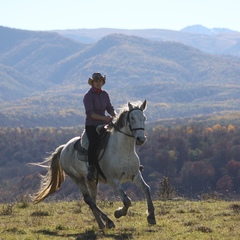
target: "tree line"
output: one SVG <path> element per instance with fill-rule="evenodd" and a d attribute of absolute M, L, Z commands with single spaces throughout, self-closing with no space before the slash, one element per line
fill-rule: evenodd
<path fill-rule="evenodd" d="M 191 196 L 201 193 L 212 191 L 217 191 L 224 194 L 229 192 L 236 193 L 240 193 L 240 131 L 239 126 L 234 126 L 230 124 L 226 126 L 215 124 L 213 126 L 197 125 L 177 126 L 175 128 L 159 126 L 154 127 L 149 133 L 149 138 L 145 145 L 140 149 L 142 162 L 148 171 L 149 181 L 156 180 L 157 176 L 166 176 L 170 178 L 177 191 L 181 194 Z"/>
<path fill-rule="evenodd" d="M 168 126 L 163 125 L 147 126 L 146 132 L 147 136 L 147 140 L 143 146 L 137 148 L 141 163 L 144 167 L 143 174 L 145 180 L 151 187 L 154 195 L 159 189 L 159 182 L 165 177 L 169 178 L 174 189 L 178 195 L 194 197 L 198 194 L 215 191 L 225 194 L 228 193 L 240 194 L 240 126 L 215 124 L 211 126 L 206 126 L 206 124 L 188 124 L 190 125 Z M 49 127 L 40 128 L 6 127 L 0 127 L 0 187 L 2 198 L 12 194 L 11 191 L 15 191 L 15 195 L 30 191 L 37 188 L 39 183 L 36 172 L 40 171 L 27 166 L 28 163 L 37 162 L 41 162 L 51 152 L 60 145 L 65 143 L 73 137 L 80 135 L 84 126 L 78 126 L 76 127 L 57 128 Z M 139 196 L 138 191 L 128 184 L 127 189 L 137 196 Z M 65 196 L 71 194 L 69 189 L 73 191 L 78 191 L 77 188 L 68 188 L 65 193 Z"/>

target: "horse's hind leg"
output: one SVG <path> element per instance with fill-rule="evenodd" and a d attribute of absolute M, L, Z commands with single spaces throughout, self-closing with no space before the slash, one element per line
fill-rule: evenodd
<path fill-rule="evenodd" d="M 78 179 L 71 177 L 77 185 L 81 191 L 83 195 L 85 203 L 89 206 L 93 214 L 94 215 L 100 229 L 106 228 L 105 227 L 104 220 L 106 223 L 106 227 L 109 228 L 114 228 L 115 226 L 112 220 L 109 219 L 108 216 L 99 209 L 96 204 L 97 185 L 94 183 L 87 185 L 86 184 L 84 179 L 81 179 L 81 181 Z"/>
<path fill-rule="evenodd" d="M 85 202 L 88 204 L 94 215 L 98 223 L 98 218 L 103 219 L 105 221 L 107 229 L 108 228 L 114 228 L 115 226 L 115 225 L 112 220 L 108 218 L 108 216 L 99 209 L 96 204 L 97 186 L 95 182 L 88 182 L 87 186 L 90 193 L 90 198 L 86 195 L 84 198 Z M 99 227 L 101 228 L 100 225 Z M 99 222 L 100 224 L 100 221 Z"/>
<path fill-rule="evenodd" d="M 154 212 L 154 208 L 151 196 L 150 189 L 150 188 L 146 183 L 142 177 L 142 176 L 140 173 L 134 177 L 133 183 L 140 189 L 141 189 L 145 196 L 147 200 L 148 212 L 148 214 L 147 219 L 149 224 L 156 224 L 155 214 Z"/>
<path fill-rule="evenodd" d="M 106 227 L 109 228 L 114 228 L 115 226 L 115 225 L 111 219 L 109 219 L 107 215 L 100 210 L 91 198 L 89 194 L 86 194 L 82 196 L 84 196 L 84 200 L 89 206 L 93 213 L 95 217 L 97 222 L 98 222 L 99 228 L 103 229 L 104 227 L 105 229 L 105 225 L 102 220 L 103 219 L 106 223 Z"/>

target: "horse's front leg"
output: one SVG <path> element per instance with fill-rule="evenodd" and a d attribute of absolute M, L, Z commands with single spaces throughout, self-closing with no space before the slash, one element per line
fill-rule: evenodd
<path fill-rule="evenodd" d="M 133 182 L 139 189 L 141 189 L 145 196 L 147 200 L 148 212 L 148 214 L 147 219 L 149 224 L 156 224 L 156 222 L 154 210 L 154 206 L 152 200 L 150 191 L 150 187 L 147 185 L 142 176 L 140 172 L 134 177 Z"/>
<path fill-rule="evenodd" d="M 131 205 L 131 200 L 126 194 L 121 185 L 119 181 L 116 181 L 111 184 L 114 190 L 116 190 L 116 191 L 121 198 L 124 205 L 125 206 L 121 207 L 115 211 L 114 216 L 117 218 L 119 218 L 123 216 L 126 216 L 128 209 Z"/>

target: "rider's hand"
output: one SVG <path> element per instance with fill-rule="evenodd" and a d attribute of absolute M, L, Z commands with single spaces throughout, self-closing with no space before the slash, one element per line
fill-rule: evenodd
<path fill-rule="evenodd" d="M 105 120 L 108 124 L 109 123 L 112 121 L 113 117 L 109 116 L 106 116 Z"/>

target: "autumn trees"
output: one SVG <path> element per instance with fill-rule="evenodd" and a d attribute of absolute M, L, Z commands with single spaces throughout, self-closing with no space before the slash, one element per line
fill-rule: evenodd
<path fill-rule="evenodd" d="M 193 197 L 200 193 L 212 191 L 217 191 L 223 193 L 229 192 L 240 193 L 240 126 L 215 124 L 206 126 L 206 124 L 186 124 L 178 125 L 176 124 L 171 126 L 161 125 L 147 126 L 147 140 L 144 145 L 137 149 L 141 162 L 144 166 L 143 174 L 145 179 L 151 186 L 153 193 L 157 192 L 159 188 L 159 182 L 166 177 L 170 180 L 177 194 L 185 196 L 189 196 Z M 83 126 L 68 128 L 25 128 L 21 127 L 9 128 L 0 128 L 0 188 L 1 194 L 6 193 L 14 186 L 18 190 L 22 189 L 27 190 L 28 186 L 33 186 L 24 181 L 31 178 L 34 183 L 37 170 L 28 167 L 27 163 L 41 161 L 58 146 L 65 143 L 70 139 L 81 134 Z M 17 187 L 19 183 L 22 187 Z M 130 185 L 127 189 L 131 189 Z"/>
<path fill-rule="evenodd" d="M 182 194 L 193 195 L 200 192 L 212 191 L 216 190 L 221 192 L 232 191 L 240 194 L 240 132 L 239 128 L 232 125 L 222 126 L 219 123 L 209 127 L 199 125 L 179 126 L 171 127 L 157 126 L 149 131 L 148 141 L 144 144 L 144 150 L 139 151 L 140 157 L 143 165 L 147 166 L 147 174 L 149 178 L 145 178 L 150 181 L 156 181 L 158 177 L 166 176 L 170 178 L 178 191 Z"/>

